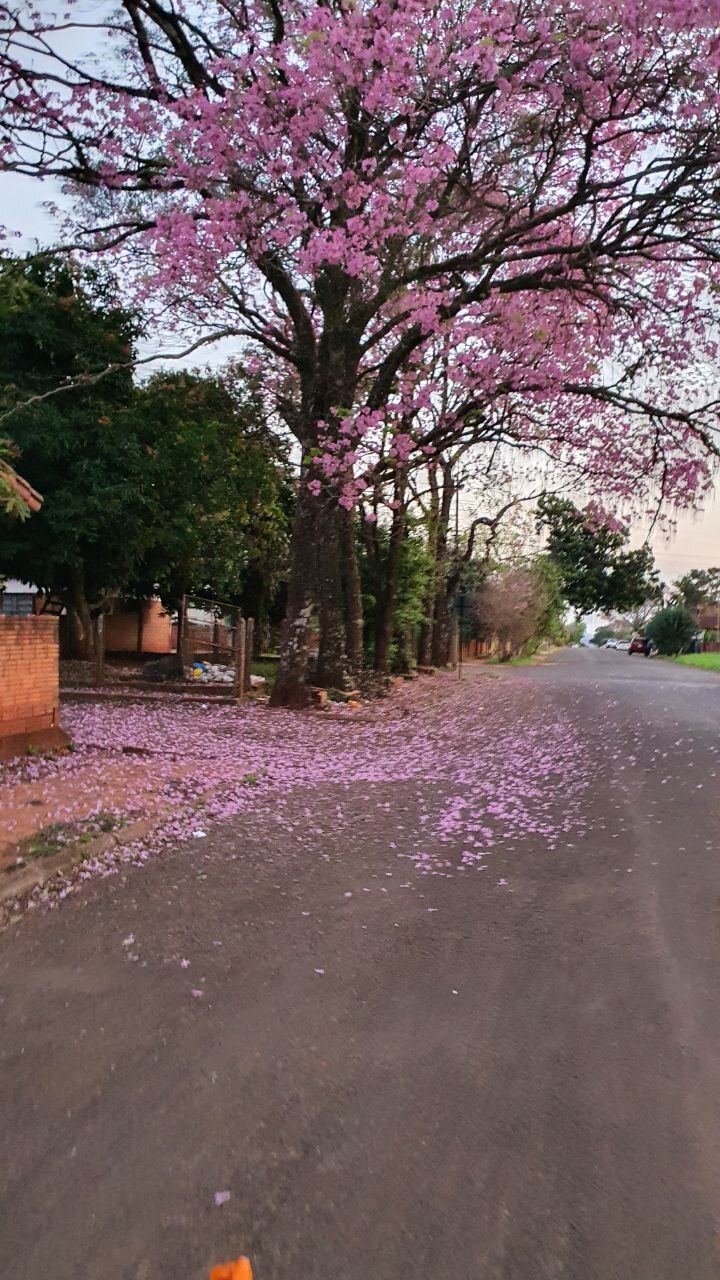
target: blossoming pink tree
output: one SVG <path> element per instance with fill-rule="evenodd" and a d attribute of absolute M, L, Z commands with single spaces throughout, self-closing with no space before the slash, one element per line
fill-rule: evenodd
<path fill-rule="evenodd" d="M 468 406 L 492 404 L 499 395 L 521 396 L 528 421 L 542 421 L 567 452 L 585 449 L 628 486 L 637 441 L 641 441 L 640 471 L 663 482 L 669 495 L 685 499 L 703 479 L 703 451 L 712 445 L 713 407 L 701 402 L 698 358 L 716 354 L 706 312 L 718 249 L 719 0 L 362 0 L 304 5 L 297 0 L 125 0 L 93 31 L 72 1 L 40 0 L 36 7 L 2 4 L 2 163 L 18 173 L 57 178 L 78 194 L 70 238 L 77 247 L 105 255 L 158 318 L 241 339 L 253 348 L 303 449 L 282 665 L 274 700 L 302 704 L 311 604 L 318 602 L 321 623 L 320 680 L 339 684 L 346 664 L 346 599 L 353 600 L 352 509 L 366 482 L 358 445 L 373 432 L 399 436 L 429 390 L 420 375 L 432 343 L 450 342 Z M 664 376 L 669 365 L 690 388 L 683 401 Z M 651 424 L 645 439 L 632 427 L 640 419 Z M 591 411 L 579 411 L 577 397 L 588 397 Z M 457 415 L 458 432 L 472 415 Z"/>

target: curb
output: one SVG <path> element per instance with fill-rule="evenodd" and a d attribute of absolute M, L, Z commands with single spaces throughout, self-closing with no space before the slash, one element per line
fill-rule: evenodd
<path fill-rule="evenodd" d="M 106 852 L 111 848 L 146 836 L 156 824 L 156 819 L 143 819 L 124 827 L 117 832 L 109 832 L 84 843 L 77 842 L 56 854 L 44 859 L 39 859 L 18 873 L 9 872 L 7 884 L 0 882 L 0 904 L 11 902 L 28 895 L 54 878 L 90 859 Z"/>

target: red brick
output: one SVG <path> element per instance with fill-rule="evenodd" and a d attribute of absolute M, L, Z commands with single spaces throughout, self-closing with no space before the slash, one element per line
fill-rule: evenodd
<path fill-rule="evenodd" d="M 36 617 L 17 619 L 0 616 L 0 737 L 34 732 L 55 726 L 58 719 L 58 624 L 56 618 Z"/>

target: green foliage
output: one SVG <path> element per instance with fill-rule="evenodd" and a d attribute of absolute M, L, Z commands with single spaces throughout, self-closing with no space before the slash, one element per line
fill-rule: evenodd
<path fill-rule="evenodd" d="M 566 639 L 566 631 L 563 618 L 564 604 L 561 574 L 559 568 L 550 557 L 541 555 L 536 557 L 530 562 L 529 569 L 532 587 L 532 594 L 537 615 L 533 633 L 525 647 L 526 652 L 533 652 L 544 640 L 554 644 L 564 644 Z"/>
<path fill-rule="evenodd" d="M 701 606 L 716 606 L 720 600 L 720 568 L 715 567 L 705 570 L 692 570 L 677 580 L 675 584 L 673 595 L 676 602 L 683 604 L 689 609 Z"/>
<path fill-rule="evenodd" d="M 265 692 L 269 693 L 273 686 L 277 677 L 279 664 L 277 660 L 261 657 L 252 661 L 251 666 L 251 674 L 262 677 L 266 680 Z"/>
<path fill-rule="evenodd" d="M 601 646 L 605 644 L 608 639 L 619 639 L 619 634 L 616 628 L 605 624 L 597 629 L 591 638 L 590 643 L 597 646 Z"/>
<path fill-rule="evenodd" d="M 418 625 L 424 620 L 425 604 L 429 580 L 433 569 L 433 564 L 423 536 L 411 525 L 403 540 L 400 559 L 400 570 L 394 617 L 396 631 L 404 631 Z"/>
<path fill-rule="evenodd" d="M 434 569 L 434 563 L 428 550 L 420 522 L 409 520 L 401 544 L 398 582 L 393 615 L 393 640 L 390 652 L 390 670 L 406 669 L 407 664 L 407 641 L 414 629 L 424 621 L 428 589 Z M 390 526 L 378 524 L 358 537 L 358 565 L 360 570 L 366 646 L 371 646 L 378 598 L 386 586 L 385 574 L 390 538 Z"/>
<path fill-rule="evenodd" d="M 43 509 L 22 524 L 2 518 L 3 570 L 61 595 L 79 588 L 86 598 L 100 598 L 128 576 L 139 555 L 134 532 L 143 510 L 141 487 L 144 460 L 138 442 L 126 437 L 119 422 L 133 392 L 130 370 L 124 369 L 21 408 L 8 420 L 26 478 L 44 497 Z M 71 379 L 85 378 L 111 364 L 129 361 L 137 328 L 134 316 L 116 306 L 108 288 L 96 279 L 80 279 L 70 265 L 5 262 L 0 269 L 0 412 L 9 410 L 33 397 L 42 396 Z"/>
<path fill-rule="evenodd" d="M 202 377 L 191 372 L 160 373 L 137 389 L 125 416 L 125 433 L 139 440 L 146 456 L 145 496 L 148 502 L 146 545 L 132 583 L 138 591 L 149 595 L 156 585 L 164 599 L 173 603 L 186 589 L 225 600 L 239 599 L 246 579 L 255 574 L 272 593 L 284 568 L 292 498 L 285 449 L 267 428 L 258 389 L 241 377 Z"/>
<path fill-rule="evenodd" d="M 564 626 L 565 634 L 565 642 L 568 644 L 580 644 L 585 636 L 586 628 L 584 621 L 580 618 L 570 622 L 566 622 Z"/>
<path fill-rule="evenodd" d="M 563 598 L 583 615 L 594 611 L 629 610 L 659 592 L 659 584 L 650 549 L 627 550 L 629 533 L 620 526 L 612 527 L 590 509 L 581 512 L 570 500 L 545 495 L 538 504 L 538 526 L 547 529 L 547 552 L 559 569 Z"/>
<path fill-rule="evenodd" d="M 678 655 L 690 644 L 697 630 L 695 622 L 685 605 L 670 605 L 661 610 L 651 619 L 646 628 L 646 635 L 662 655 Z"/>
<path fill-rule="evenodd" d="M 267 593 L 275 588 L 284 564 L 292 498 L 285 455 L 265 423 L 257 387 L 238 374 L 224 379 L 185 373 L 159 374 L 141 386 L 134 386 L 129 366 L 95 380 L 92 376 L 112 364 L 129 365 L 138 328 L 133 315 L 116 307 L 109 286 L 97 277 L 77 274 L 71 264 L 11 262 L 0 270 L 0 411 L 53 391 L 72 378 L 81 384 L 21 407 L 10 419 L 25 476 L 44 496 L 43 509 L 22 525 L 1 515 L 4 570 L 59 597 L 87 623 L 89 612 L 117 594 L 151 594 L 157 582 L 166 600 L 190 589 L 220 598 L 238 599 L 253 575 Z"/>

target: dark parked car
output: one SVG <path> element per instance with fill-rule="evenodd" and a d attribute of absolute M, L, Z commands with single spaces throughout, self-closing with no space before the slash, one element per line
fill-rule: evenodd
<path fill-rule="evenodd" d="M 634 636 L 630 643 L 628 651 L 630 655 L 640 653 L 646 656 L 650 656 L 651 650 L 651 643 L 646 637 L 640 636 Z"/>

